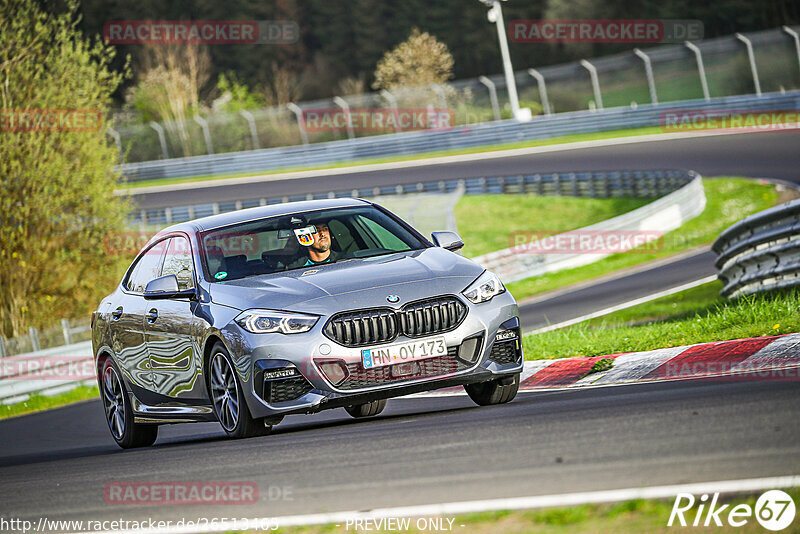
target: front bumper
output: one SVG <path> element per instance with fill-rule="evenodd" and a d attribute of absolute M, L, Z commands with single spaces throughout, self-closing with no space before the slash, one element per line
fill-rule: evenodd
<path fill-rule="evenodd" d="M 517 305 L 510 293 L 506 292 L 487 302 L 475 305 L 464 301 L 469 310 L 463 322 L 454 330 L 442 334 L 448 348 L 448 356 L 418 361 L 419 365 L 408 375 L 395 375 L 394 366 L 365 370 L 362 365 L 361 348 L 339 346 L 321 332 L 327 318 L 321 318 L 310 332 L 293 335 L 271 334 L 250 334 L 232 323 L 223 331 L 232 353 L 251 413 L 254 418 L 297 413 L 312 413 L 325 409 L 362 403 L 448 387 L 486 381 L 521 372 L 523 359 Z M 348 380 L 335 385 L 320 368 L 321 363 L 340 360 L 349 370 Z M 472 360 L 458 357 L 461 345 L 474 347 Z M 393 344 L 411 340 L 401 336 Z"/>

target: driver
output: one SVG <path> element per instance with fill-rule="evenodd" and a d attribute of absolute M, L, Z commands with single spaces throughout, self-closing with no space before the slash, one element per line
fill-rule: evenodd
<path fill-rule="evenodd" d="M 332 241 L 328 224 L 323 222 L 315 225 L 317 231 L 313 235 L 313 243 L 307 247 L 302 247 L 307 249 L 307 255 L 303 254 L 285 267 L 291 269 L 335 262 L 338 258 L 338 254 L 331 249 Z"/>

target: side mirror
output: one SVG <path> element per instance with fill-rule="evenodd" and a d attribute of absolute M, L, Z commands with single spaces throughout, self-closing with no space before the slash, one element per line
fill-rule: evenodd
<path fill-rule="evenodd" d="M 179 290 L 178 280 L 175 274 L 170 274 L 152 280 L 146 285 L 144 293 L 144 299 L 149 300 L 169 299 L 178 298 L 196 298 L 196 293 L 195 289 Z"/>
<path fill-rule="evenodd" d="M 432 232 L 432 239 L 435 245 L 448 250 L 455 251 L 463 248 L 464 242 L 457 233 L 448 231 Z"/>

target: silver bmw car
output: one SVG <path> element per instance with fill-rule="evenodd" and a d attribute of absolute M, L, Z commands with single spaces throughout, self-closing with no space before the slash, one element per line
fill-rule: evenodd
<path fill-rule="evenodd" d="M 495 275 L 454 252 L 464 245 L 455 232 L 434 232 L 431 241 L 381 206 L 361 199 L 333 199 L 265 206 L 212 216 L 172 226 L 154 236 L 133 261 L 116 290 L 104 299 L 92 316 L 92 338 L 99 386 L 108 425 L 114 440 L 123 448 L 152 445 L 161 424 L 218 421 L 229 437 L 240 438 L 265 434 L 287 414 L 304 414 L 342 406 L 352 417 L 371 417 L 383 411 L 388 398 L 461 385 L 477 405 L 503 404 L 516 396 L 523 359 L 517 303 Z"/>

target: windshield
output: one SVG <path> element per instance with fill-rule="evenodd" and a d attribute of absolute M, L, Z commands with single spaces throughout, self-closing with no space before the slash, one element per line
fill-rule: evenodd
<path fill-rule="evenodd" d="M 355 258 L 362 258 L 423 248 L 427 245 L 391 217 L 372 206 L 307 212 L 252 221 L 202 233 L 202 256 L 207 278 L 212 281 L 234 280 L 254 275 L 274 273 L 329 264 Z"/>

